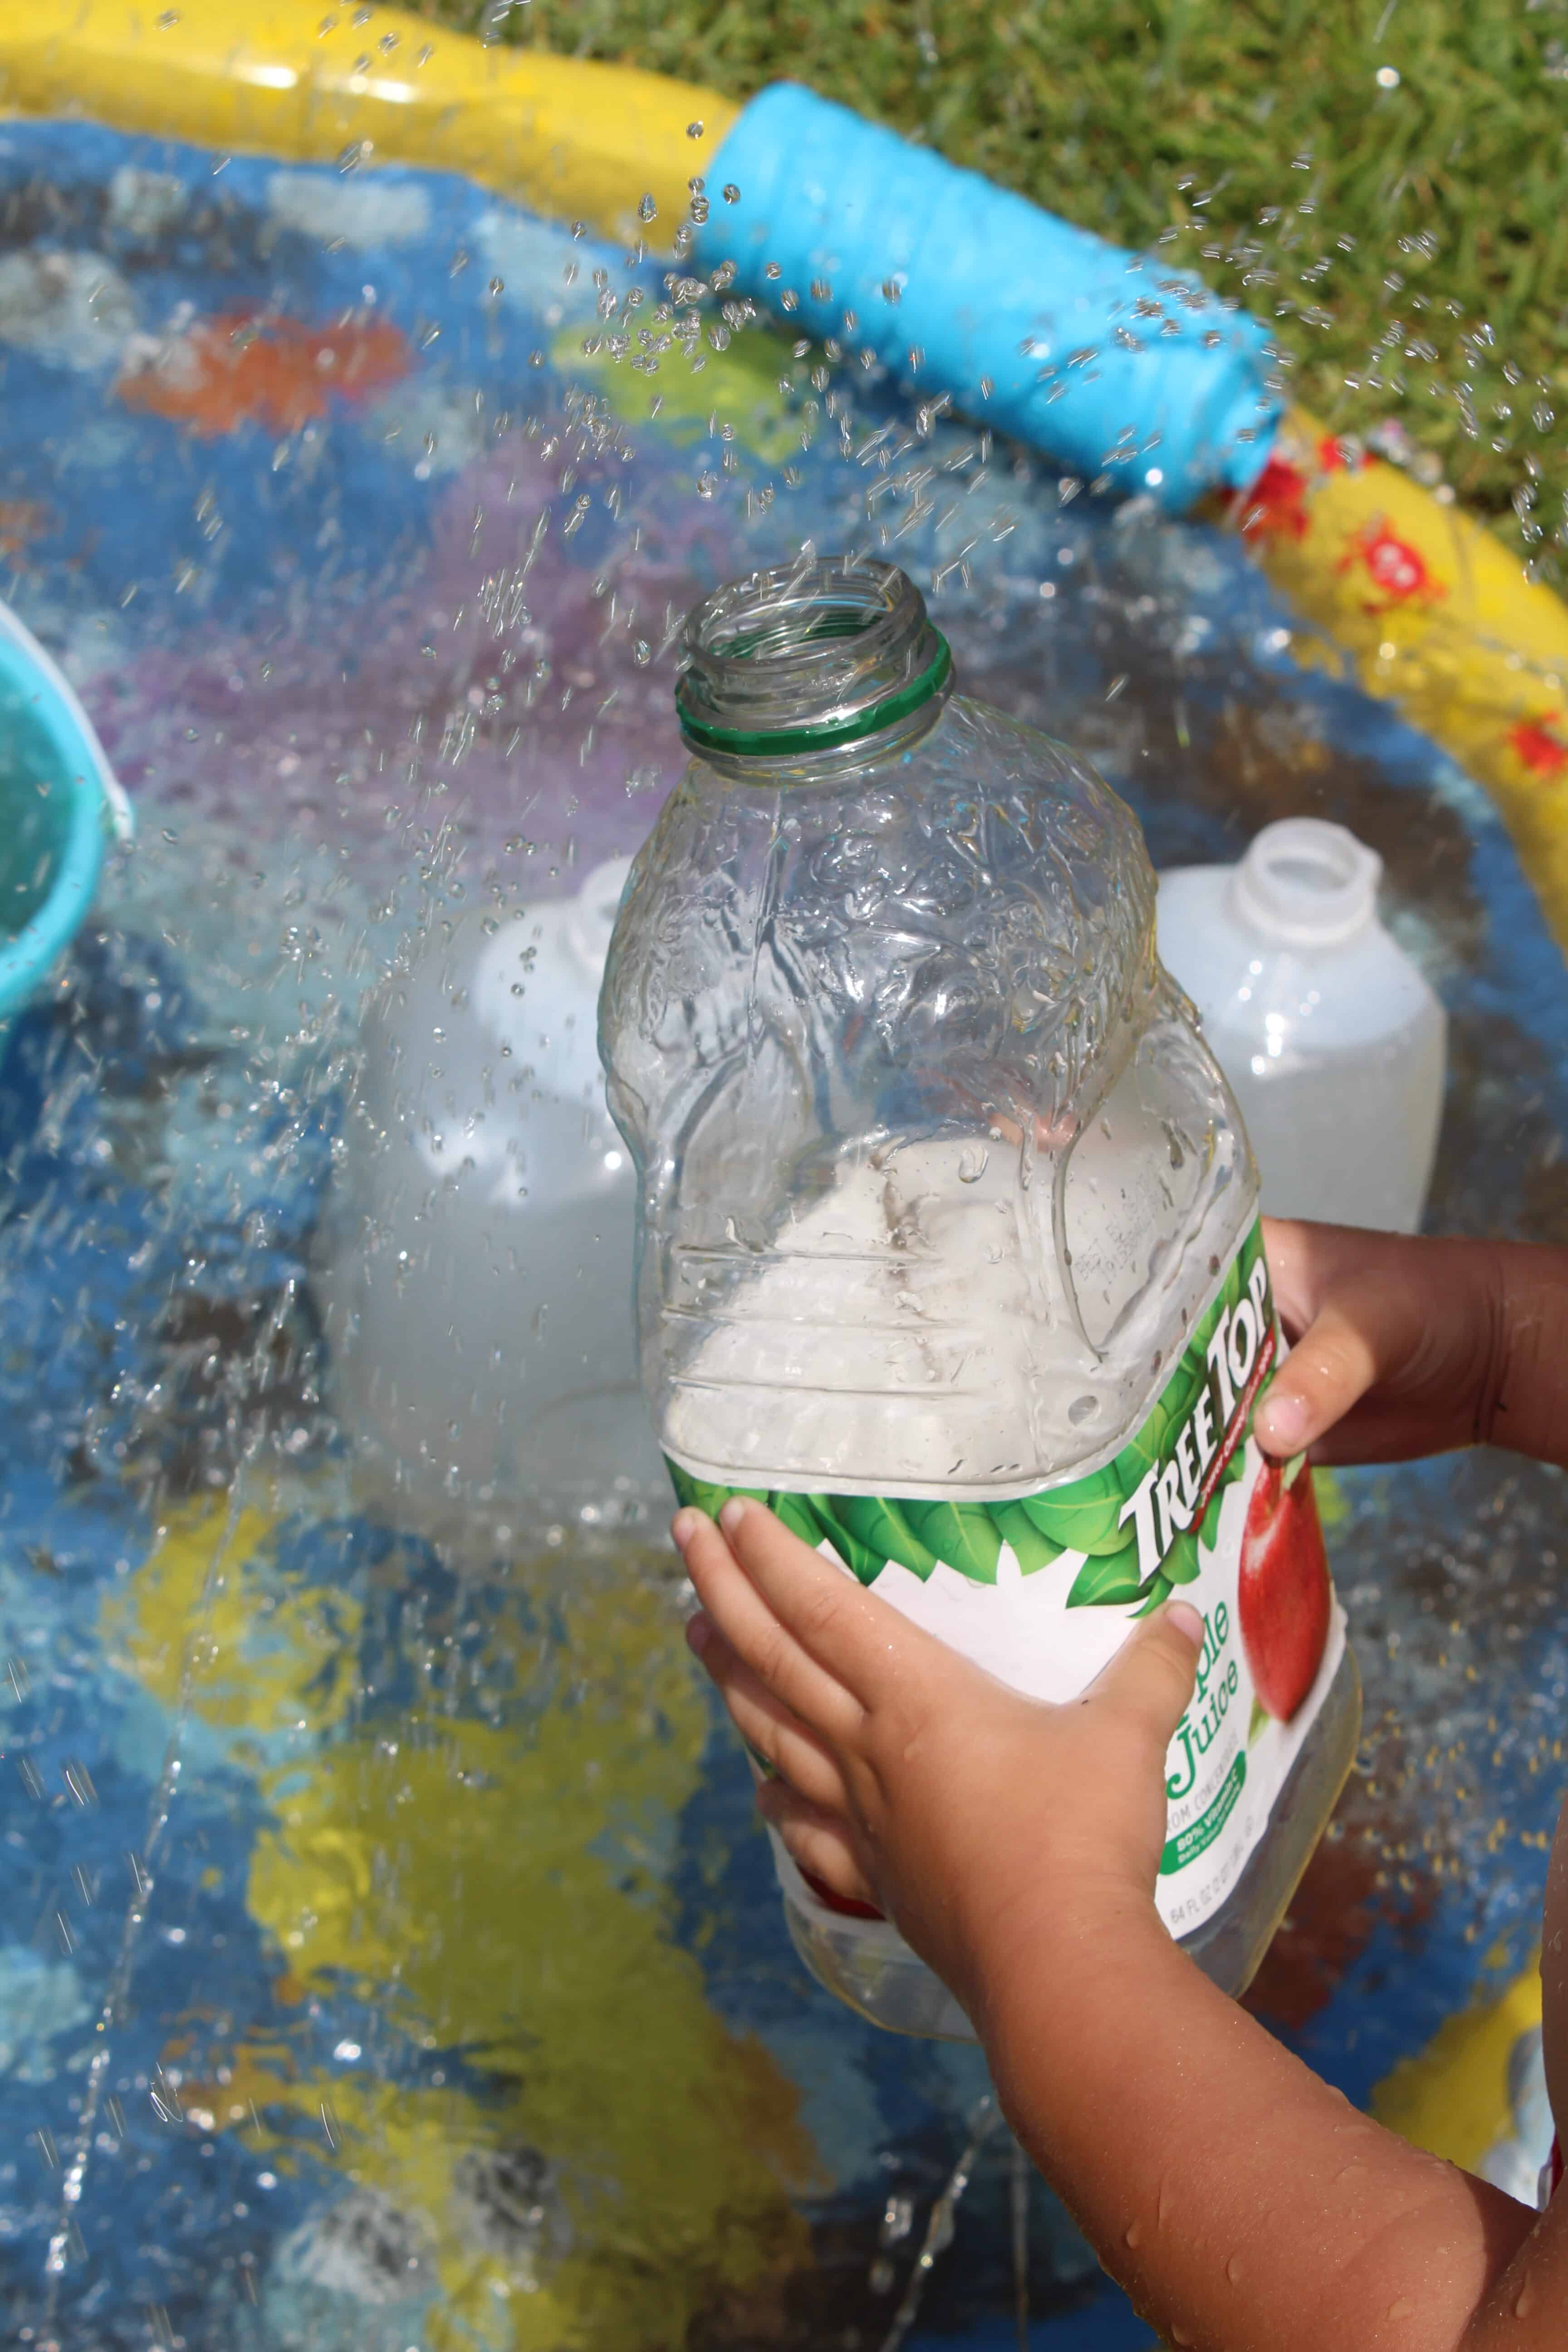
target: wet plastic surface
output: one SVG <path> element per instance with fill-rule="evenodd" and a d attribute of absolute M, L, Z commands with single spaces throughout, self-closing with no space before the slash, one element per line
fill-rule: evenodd
<path fill-rule="evenodd" d="M 0 528 L 6 593 L 68 669 L 139 803 L 142 835 L 53 997 L 20 1022 L 4 1076 L 0 1443 L 0 2237 L 6 2340 L 68 2347 L 347 2347 L 595 2344 L 869 2346 L 885 2331 L 983 2080 L 973 2054 L 882 2037 L 813 1990 L 785 1940 L 744 1765 L 686 1665 L 673 1559 L 658 1533 L 492 1514 L 470 1541 L 373 1507 L 334 1417 L 312 1277 L 366 996 L 458 906 L 504 919 L 638 841 L 678 769 L 665 617 L 755 556 L 884 529 L 927 585 L 974 691 L 1079 743 L 1139 810 L 1157 865 L 1229 860 L 1268 818 L 1303 809 L 1346 823 L 1386 860 L 1386 913 L 1447 1006 L 1451 1080 L 1428 1223 L 1568 1240 L 1568 1010 L 1560 961 L 1489 806 L 1441 755 L 1330 676 L 1291 665 L 1285 614 L 1223 539 L 1091 504 L 939 420 L 924 439 L 885 386 L 860 390 L 847 457 L 805 361 L 742 331 L 696 376 L 595 311 L 594 268 L 620 293 L 624 264 L 447 181 L 290 172 L 68 129 L 0 130 Z M 1363 1765 L 1253 1988 L 1254 2005 L 1356 2100 L 1527 1961 L 1558 1801 L 1567 1679 L 1558 1475 L 1481 1455 L 1325 1482 L 1329 1541 L 1367 1690 Z M 988 2141 L 919 2326 L 982 2345 L 1013 2311 L 1011 2173 Z M 1029 2279 L 1043 2346 L 1140 2344 L 1065 2215 L 1033 2189 Z"/>
<path fill-rule="evenodd" d="M 1237 1097 L 1259 1170 L 1265 1209 L 1275 1215 L 1409 1233 L 1419 1230 L 1436 1149 L 1444 1094 L 1445 1027 L 1441 1008 L 1420 971 L 1376 920 L 1375 895 L 1382 862 L 1342 828 L 1299 817 L 1266 827 L 1237 866 L 1177 869 L 1162 877 L 1158 922 L 1162 957 L 1203 1013 L 1206 1035 Z"/>

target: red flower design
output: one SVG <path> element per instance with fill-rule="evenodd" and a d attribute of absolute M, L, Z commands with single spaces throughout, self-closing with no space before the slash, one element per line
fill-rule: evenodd
<path fill-rule="evenodd" d="M 1433 578 L 1419 550 L 1399 537 L 1381 517 L 1352 535 L 1336 568 L 1342 573 L 1358 565 L 1364 566 L 1373 587 L 1380 592 L 1379 601 L 1364 604 L 1363 610 L 1372 615 L 1414 601 L 1430 604 L 1447 593 L 1443 584 Z"/>
<path fill-rule="evenodd" d="M 1563 724 L 1560 713 L 1547 712 L 1535 719 L 1521 720 L 1510 731 L 1509 741 L 1523 764 L 1531 772 L 1549 779 L 1557 777 L 1568 765 L 1568 746 L 1553 730 Z"/>
<path fill-rule="evenodd" d="M 1271 457 L 1251 488 L 1241 496 L 1240 530 L 1245 537 L 1270 538 L 1283 533 L 1299 540 L 1305 535 L 1308 526 L 1306 509 L 1307 479 L 1299 468 L 1277 457 Z"/>

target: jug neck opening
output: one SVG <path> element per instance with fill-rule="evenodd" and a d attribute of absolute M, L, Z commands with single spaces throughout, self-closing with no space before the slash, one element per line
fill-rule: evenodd
<path fill-rule="evenodd" d="M 1375 920 L 1377 890 L 1383 869 L 1381 859 L 1342 826 L 1314 818 L 1290 818 L 1268 825 L 1258 835 L 1234 873 L 1230 887 L 1233 909 L 1255 930 L 1274 941 L 1307 948 L 1347 945 Z"/>
<path fill-rule="evenodd" d="M 714 593 L 693 611 L 683 635 L 688 665 L 678 684 L 675 700 L 683 735 L 693 748 L 739 760 L 795 758 L 830 751 L 909 722 L 928 707 L 933 720 L 952 684 L 952 656 L 945 639 L 931 622 L 920 592 L 900 570 L 868 558 L 816 558 L 753 574 Z"/>

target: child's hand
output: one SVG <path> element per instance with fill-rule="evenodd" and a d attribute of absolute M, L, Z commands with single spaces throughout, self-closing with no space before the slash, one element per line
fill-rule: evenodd
<path fill-rule="evenodd" d="M 876 1902 L 955 1994 L 979 2032 L 1007 2120 L 1163 2341 L 1226 2352 L 1557 2352 L 1568 2336 L 1568 2209 L 1542 2221 L 1487 2185 L 1413 2149 L 1362 2117 L 1209 1983 L 1163 1929 L 1152 1897 L 1165 1822 L 1164 1751 L 1192 1689 L 1202 1626 L 1181 1601 L 1140 1624 L 1095 1685 L 1069 1706 L 1025 1699 L 929 1635 L 789 1533 L 756 1501 L 727 1504 L 721 1531 L 694 1508 L 679 1513 L 673 1529 L 704 1606 L 689 1634 L 745 1739 L 784 1777 L 763 1785 L 759 1802 L 799 1863 L 840 1893 Z"/>
<path fill-rule="evenodd" d="M 1561 1252 L 1486 1242 L 1414 1239 L 1345 1228 L 1265 1219 L 1265 1238 L 1277 1303 L 1292 1350 L 1258 1408 L 1253 1427 L 1261 1446 L 1279 1458 L 1310 1448 L 1323 1462 L 1392 1461 L 1489 1442 L 1559 1461 L 1568 1436 L 1563 1408 L 1564 1367 L 1568 1365 L 1568 1261 Z"/>
<path fill-rule="evenodd" d="M 762 1786 L 758 1802 L 798 1864 L 838 1894 L 876 1904 L 978 2021 L 988 1982 L 1023 1939 L 1038 1940 L 1043 1906 L 1057 1929 L 1091 1933 L 1138 1912 L 1154 1920 L 1152 1895 L 1166 1822 L 1165 1751 L 1192 1692 L 1203 1623 L 1192 1607 L 1177 1601 L 1142 1624 L 1079 1701 L 1058 1707 L 1024 1698 L 916 1626 L 793 1536 L 763 1505 L 736 1499 L 725 1506 L 720 1528 L 694 1508 L 678 1513 L 673 1530 L 705 1611 L 688 1628 L 691 1645 L 720 1688 L 743 1739 L 782 1776 Z"/>

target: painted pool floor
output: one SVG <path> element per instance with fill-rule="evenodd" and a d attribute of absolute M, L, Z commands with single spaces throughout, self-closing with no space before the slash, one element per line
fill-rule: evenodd
<path fill-rule="evenodd" d="M 974 2053 L 882 2038 L 810 1987 L 782 1934 L 743 1766 L 685 1660 L 676 1564 L 654 1517 L 616 1532 L 520 1508 L 510 1538 L 399 1509 L 338 1426 L 314 1295 L 363 997 L 461 905 L 534 906 L 643 836 L 680 761 L 669 709 L 673 623 L 714 582 L 798 544 L 886 546 L 927 583 L 973 686 L 1083 745 L 1139 810 L 1159 865 L 1233 856 L 1268 818 L 1303 809 L 1344 820 L 1385 857 L 1394 917 L 1449 1008 L 1453 1068 L 1432 1222 L 1568 1240 L 1568 1017 L 1560 960 L 1489 807 L 1446 759 L 1334 677 L 1226 540 L 1101 507 L 877 384 L 705 312 L 697 372 L 657 317 L 659 273 L 439 177 L 289 170 L 60 126 L 0 125 L 0 586 L 74 677 L 139 807 L 142 833 L 54 994 L 19 1024 L 0 1083 L 0 2286 L 7 2342 L 321 2352 L 878 2347 L 985 2081 Z M 1368 1693 L 1363 1765 L 1257 1985 L 1258 2010 L 1349 2095 L 1465 2162 L 1513 2160 L 1508 2075 L 1529 2073 L 1531 1959 L 1568 1699 L 1558 1475 L 1485 1455 L 1326 1481 L 1324 1514 Z M 999 2347 L 1016 2339 L 1010 2168 L 999 2139 L 981 2161 L 910 2341 Z M 1029 2205 L 1030 2341 L 1051 2352 L 1149 2341 L 1039 2183 Z"/>

